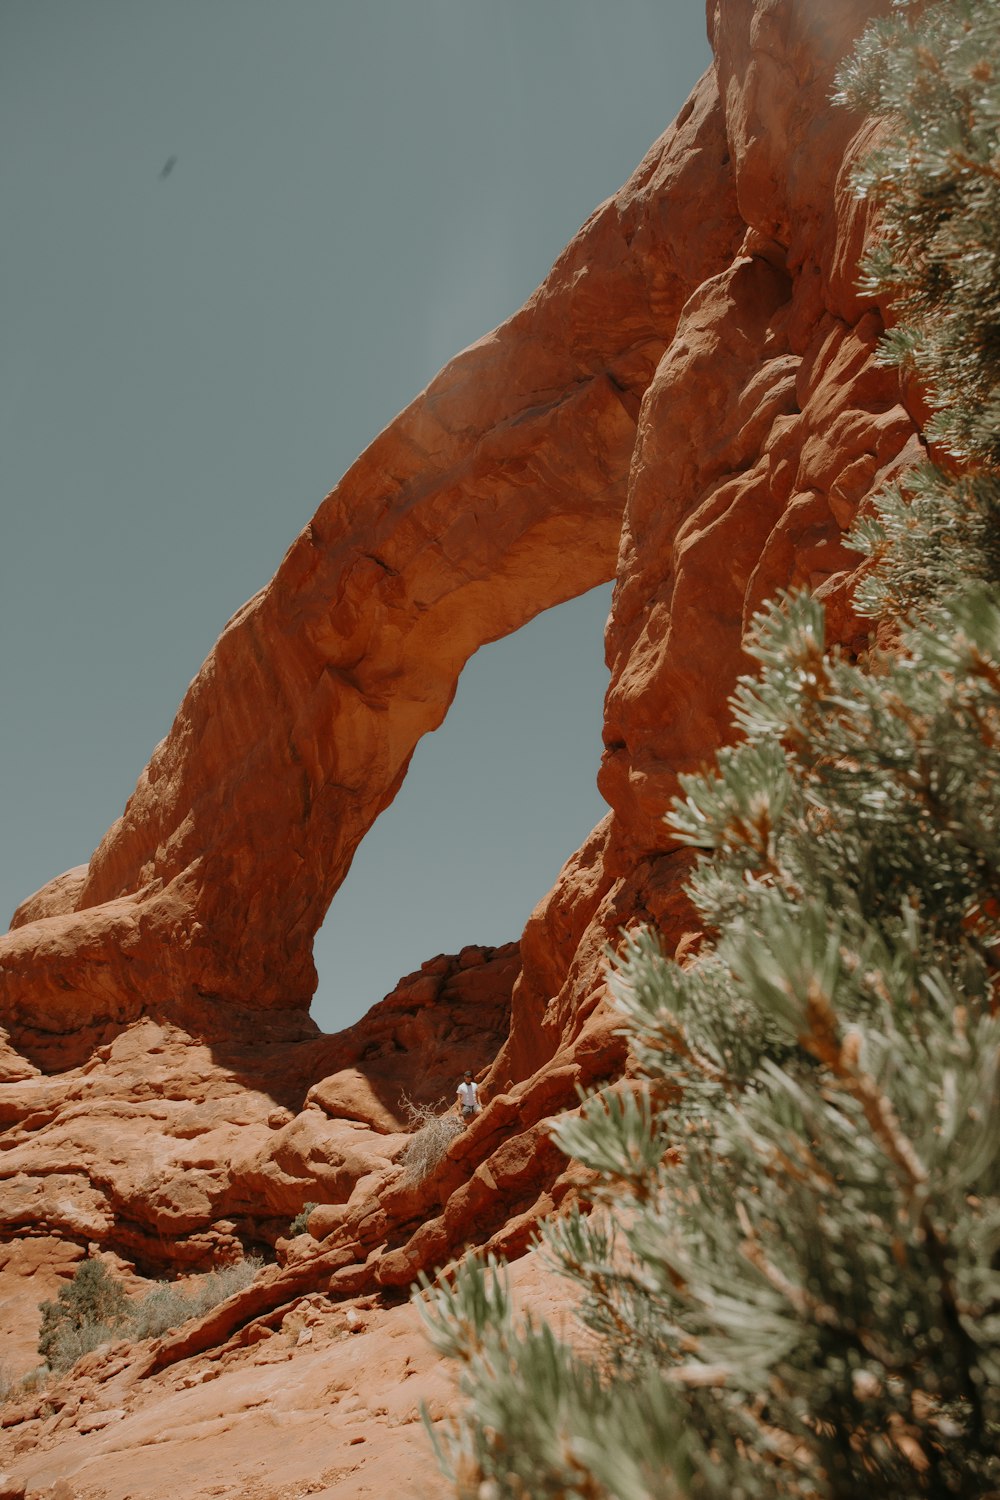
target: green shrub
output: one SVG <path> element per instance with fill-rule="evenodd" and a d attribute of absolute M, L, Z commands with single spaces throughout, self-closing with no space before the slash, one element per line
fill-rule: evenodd
<path fill-rule="evenodd" d="M 80 1264 L 70 1282 L 59 1289 L 57 1300 L 40 1303 L 42 1318 L 37 1350 L 53 1370 L 65 1370 L 85 1353 L 123 1334 L 129 1320 L 129 1303 L 123 1287 L 108 1272 L 103 1262 L 90 1258 Z"/>
<path fill-rule="evenodd" d="M 954 0 L 927 6 L 900 1 L 862 40 L 844 88 L 887 120 L 867 182 L 884 207 L 884 236 L 867 272 L 881 293 L 897 293 L 900 318 L 885 350 L 917 371 L 939 409 L 933 432 L 965 466 L 961 475 L 925 470 L 885 497 L 861 537 L 872 559 L 862 607 L 893 624 L 896 647 L 860 668 L 826 649 L 822 609 L 806 596 L 772 602 L 755 623 L 759 677 L 743 679 L 733 700 L 735 742 L 708 773 L 685 778 L 670 821 L 675 838 L 704 851 L 688 888 L 708 936 L 685 968 L 662 955 L 655 931 L 630 936 L 612 981 L 641 1076 L 592 1100 L 556 1130 L 563 1150 L 597 1174 L 596 1211 L 547 1223 L 542 1238 L 581 1319 L 569 1338 L 514 1314 L 500 1268 L 471 1262 L 425 1298 L 433 1344 L 461 1364 L 466 1413 L 438 1443 L 462 1500 L 917 1500 L 1000 1495 L 1000 575 L 996 534 L 1000 497 L 1000 15 L 995 0 Z"/>
<path fill-rule="evenodd" d="M 81 1358 L 102 1346 L 129 1336 L 128 1325 L 87 1322 L 77 1327 L 64 1325 L 55 1336 L 47 1341 L 44 1350 L 39 1340 L 39 1352 L 44 1355 L 51 1370 L 61 1372 L 67 1370 Z"/>
<path fill-rule="evenodd" d="M 294 1237 L 308 1231 L 308 1220 L 312 1211 L 319 1205 L 312 1201 L 306 1201 L 298 1214 L 291 1222 L 288 1229 L 288 1237 Z"/>
<path fill-rule="evenodd" d="M 250 1283 L 262 1265 L 260 1258 L 250 1257 L 203 1276 L 187 1293 L 167 1282 L 159 1283 L 137 1303 L 130 1303 L 123 1288 L 98 1260 L 83 1261 L 71 1281 L 60 1289 L 57 1301 L 41 1303 L 42 1319 L 38 1348 L 51 1370 L 64 1371 L 86 1354 L 116 1338 L 139 1339 L 157 1337 L 188 1320 L 202 1315 Z"/>
<path fill-rule="evenodd" d="M 952 0 L 928 6 L 897 0 L 892 16 L 870 26 L 842 74 L 843 99 L 884 117 L 888 126 L 858 177 L 860 189 L 880 204 L 880 231 L 863 267 L 866 288 L 893 297 L 893 326 L 884 341 L 886 358 L 917 374 L 934 407 L 927 434 L 963 461 L 983 462 L 995 471 L 1000 465 L 1000 180 L 997 170 L 997 123 L 1000 118 L 1000 12 L 993 0 Z"/>

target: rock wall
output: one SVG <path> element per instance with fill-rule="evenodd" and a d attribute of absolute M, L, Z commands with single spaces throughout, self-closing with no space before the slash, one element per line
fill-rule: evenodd
<path fill-rule="evenodd" d="M 291 548 L 271 584 L 228 624 L 118 821 L 90 861 L 25 902 L 0 947 L 0 994 L 9 1043 L 1 1055 L 0 1228 L 8 1261 L 34 1290 L 93 1244 L 142 1272 L 207 1264 L 249 1245 L 277 1248 L 278 1260 L 243 1301 L 144 1356 L 157 1370 L 260 1327 L 303 1294 L 387 1296 L 472 1243 L 519 1254 L 536 1222 L 588 1188 L 554 1153 L 545 1125 L 583 1086 L 617 1078 L 627 1065 L 606 991 L 604 950 L 622 928 L 653 920 L 676 951 L 698 938 L 681 886 L 689 861 L 662 821 L 681 774 L 703 764 L 730 732 L 726 697 L 749 661 L 743 649 L 755 610 L 778 589 L 809 585 L 825 601 L 832 635 L 851 651 L 868 642 L 850 601 L 857 561 L 842 537 L 870 493 L 923 451 L 909 397 L 876 358 L 884 313 L 855 290 L 856 262 L 872 228 L 848 181 L 873 127 L 829 103 L 836 66 L 880 0 L 710 0 L 707 17 L 716 63 L 623 189 L 596 211 L 519 314 L 456 359 L 357 461 Z M 312 937 L 362 835 L 399 786 L 417 738 L 442 720 L 468 655 L 548 607 L 614 575 L 616 582 L 606 647 L 611 674 L 600 785 L 610 810 L 532 916 L 518 946 L 432 961 L 342 1038 L 318 1038 L 308 1018 Z M 426 1103 L 451 1090 L 455 1069 L 488 1053 L 485 1111 L 416 1185 L 403 1167 L 402 1091 Z M 281 1229 L 307 1198 L 318 1201 L 312 1239 L 284 1243 Z"/>

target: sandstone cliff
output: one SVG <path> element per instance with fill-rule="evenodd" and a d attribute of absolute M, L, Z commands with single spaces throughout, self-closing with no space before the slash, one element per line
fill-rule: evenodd
<path fill-rule="evenodd" d="M 343 1310 L 361 1299 L 373 1330 L 390 1328 L 392 1297 L 472 1242 L 519 1255 L 537 1219 L 587 1191 L 550 1145 L 544 1124 L 584 1087 L 619 1075 L 626 1063 L 605 988 L 604 950 L 623 927 L 653 920 L 672 949 L 697 940 L 681 888 L 688 861 L 661 822 L 681 774 L 703 763 L 728 734 L 727 696 L 749 661 L 742 649 L 754 610 L 777 590 L 807 584 L 825 601 L 833 633 L 849 650 L 867 643 L 850 603 L 855 558 L 842 536 L 870 492 L 921 451 L 914 405 L 875 357 L 883 313 L 855 290 L 856 264 L 870 226 L 847 181 L 872 127 L 829 103 L 834 69 L 875 7 L 867 0 L 710 0 L 707 19 L 716 62 L 630 180 L 582 228 L 536 293 L 509 322 L 458 356 L 354 464 L 290 548 L 272 582 L 228 623 L 126 806 L 90 861 L 24 902 L 0 948 L 5 1047 L 0 1052 L 2 1296 L 22 1368 L 31 1362 L 39 1302 L 92 1246 L 139 1278 L 201 1268 L 248 1248 L 280 1253 L 246 1294 L 155 1345 L 91 1358 L 87 1386 L 46 1419 L 37 1400 L 16 1409 L 8 1450 L 34 1483 L 76 1471 L 80 1494 L 94 1494 L 106 1423 L 85 1425 L 96 1387 L 115 1381 L 116 1445 L 141 1445 L 145 1405 L 177 1368 L 238 1374 L 302 1307 L 322 1334 L 309 1349 L 311 1400 L 342 1358 Z M 532 916 L 518 946 L 430 961 L 344 1036 L 321 1038 L 309 1019 L 313 937 L 364 833 L 399 788 L 417 739 L 442 721 L 467 657 L 543 610 L 614 576 L 601 788 L 610 810 Z M 406 1179 L 400 1094 L 417 1077 L 416 1103 L 450 1093 L 455 1066 L 488 1053 L 487 1108 L 422 1183 Z M 283 1242 L 286 1224 L 308 1199 L 317 1238 Z M 343 1476 L 322 1493 L 356 1494 Z"/>

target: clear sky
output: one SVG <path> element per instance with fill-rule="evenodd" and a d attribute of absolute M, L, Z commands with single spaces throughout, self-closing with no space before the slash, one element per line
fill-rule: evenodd
<path fill-rule="evenodd" d="M 284 551 L 350 462 L 454 353 L 516 310 L 593 208 L 620 185 L 675 114 L 709 59 L 701 0 L 257 0 L 2 0 L 0 4 L 0 446 L 0 925 L 21 899 L 67 867 L 85 862 L 124 801 L 227 617 L 271 576 Z M 316 944 L 320 986 L 313 1012 L 326 1030 L 350 1023 L 425 958 L 469 944 L 509 941 L 605 809 L 595 787 L 605 675 L 601 638 L 609 590 L 561 607 L 471 659 L 446 724 L 419 745 L 403 790 L 364 843 Z"/>

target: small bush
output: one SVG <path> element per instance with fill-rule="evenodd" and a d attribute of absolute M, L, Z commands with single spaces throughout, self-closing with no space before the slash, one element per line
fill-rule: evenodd
<path fill-rule="evenodd" d="M 294 1237 L 308 1231 L 308 1220 L 312 1210 L 318 1206 L 316 1202 L 306 1201 L 298 1214 L 290 1223 L 287 1236 Z"/>
<path fill-rule="evenodd" d="M 87 1353 L 117 1338 L 141 1339 L 157 1337 L 189 1320 L 201 1316 L 250 1283 L 262 1265 L 260 1258 L 251 1257 L 206 1275 L 187 1293 L 166 1282 L 157 1284 L 140 1302 L 130 1305 L 124 1289 L 98 1260 L 84 1261 L 68 1284 L 60 1289 L 57 1301 L 41 1303 L 42 1319 L 38 1348 L 50 1369 L 62 1372 Z"/>
<path fill-rule="evenodd" d="M 202 1315 L 251 1283 L 263 1262 L 257 1257 L 250 1257 L 207 1274 L 187 1293 L 166 1281 L 156 1285 L 133 1310 L 129 1335 L 137 1339 L 157 1337 L 191 1319 Z"/>
<path fill-rule="evenodd" d="M 40 1365 L 25 1374 L 19 1381 L 15 1380 L 11 1385 L 8 1394 L 8 1399 L 16 1399 L 20 1396 L 25 1396 L 44 1389 L 52 1373 L 46 1365 Z"/>
<path fill-rule="evenodd" d="M 435 1106 L 416 1104 L 404 1096 L 402 1103 L 414 1132 L 404 1148 L 400 1157 L 405 1169 L 405 1181 L 413 1183 L 420 1182 L 429 1175 L 443 1158 L 450 1144 L 461 1131 L 461 1123 L 453 1113 L 438 1114 L 442 1101 Z"/>
<path fill-rule="evenodd" d="M 122 1333 L 129 1318 L 129 1305 L 124 1289 L 108 1272 L 101 1261 L 89 1259 L 81 1263 L 70 1282 L 59 1289 L 57 1300 L 40 1303 L 42 1315 L 38 1350 L 52 1370 L 65 1370 L 84 1354 Z"/>
<path fill-rule="evenodd" d="M 195 1292 L 196 1315 L 200 1316 L 250 1284 L 264 1264 L 260 1257 L 252 1256 L 206 1274 Z"/>
<path fill-rule="evenodd" d="M 111 1343 L 120 1338 L 128 1337 L 128 1329 L 125 1325 L 89 1322 L 77 1327 L 63 1326 L 47 1344 L 46 1351 L 41 1349 L 51 1370 L 60 1373 L 66 1371 L 80 1359 L 103 1345 Z"/>
<path fill-rule="evenodd" d="M 164 1282 L 158 1284 L 145 1296 L 134 1310 L 132 1326 L 134 1337 L 138 1339 L 157 1337 L 182 1323 L 194 1315 L 191 1301 L 180 1288 Z"/>

